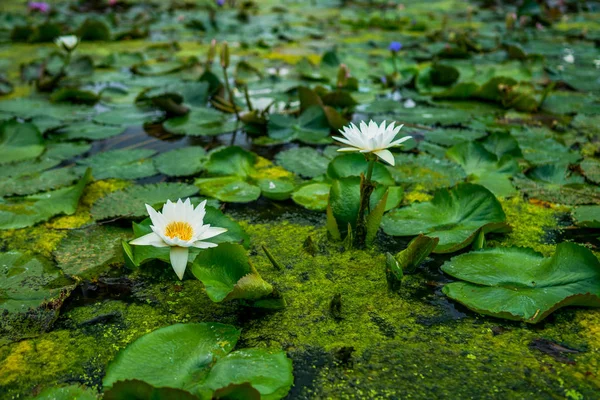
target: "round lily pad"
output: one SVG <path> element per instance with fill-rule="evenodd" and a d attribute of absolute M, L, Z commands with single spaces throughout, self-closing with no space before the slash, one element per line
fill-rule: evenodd
<path fill-rule="evenodd" d="M 159 172 L 168 176 L 189 176 L 197 174 L 202 170 L 207 159 L 206 152 L 202 147 L 196 146 L 192 146 L 179 149 L 175 149 L 161 154 L 154 158 L 154 163 Z"/>
<path fill-rule="evenodd" d="M 421 234 L 439 238 L 439 242 L 433 253 L 450 253 L 461 249 L 471 244 L 479 231 L 488 232 L 505 231 L 507 227 L 505 214 L 499 202 L 491 192 L 482 186 L 473 184 L 461 184 L 451 189 L 441 189 L 436 192 L 431 202 L 415 203 L 407 207 L 394 210 L 385 215 L 382 222 L 384 232 L 393 236 L 415 236 Z"/>

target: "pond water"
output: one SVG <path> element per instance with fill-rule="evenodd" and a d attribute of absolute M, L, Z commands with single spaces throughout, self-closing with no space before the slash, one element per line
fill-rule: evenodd
<path fill-rule="evenodd" d="M 181 0 L 146 2 L 118 0 L 32 2 L 4 0 L 0 8 L 0 399 L 423 399 L 438 398 L 595 399 L 600 391 L 600 2 L 558 1 L 291 1 Z M 339 130 L 354 121 L 364 138 L 368 130 L 358 124 L 371 119 L 380 140 L 376 149 L 361 139 L 349 140 L 366 155 L 340 153 Z M 182 198 L 196 206 L 206 199 L 206 214 L 180 210 L 164 224 L 145 205 L 171 216 L 165 203 Z M 200 238 L 198 221 L 226 231 Z M 405 125 L 385 141 L 385 122 Z M 187 225 L 195 235 L 196 247 L 183 243 Z M 160 231 L 152 245 L 139 245 L 142 236 Z M 390 141 L 407 136 L 404 142 L 385 151 Z"/>

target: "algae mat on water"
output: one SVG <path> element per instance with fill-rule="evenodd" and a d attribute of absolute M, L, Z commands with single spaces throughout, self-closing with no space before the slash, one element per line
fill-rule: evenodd
<path fill-rule="evenodd" d="M 8 0 L 0 3 L 0 398 L 80 399 L 107 398 L 381 399 L 477 398 L 594 399 L 600 390 L 600 309 L 598 224 L 600 145 L 600 2 L 515 0 L 506 2 L 439 0 L 392 2 L 380 0 L 234 1 L 34 1 Z M 194 206 L 208 200 L 203 221 L 227 232 L 190 251 L 183 281 L 174 274 L 170 249 L 131 245 L 130 240 L 154 233 L 145 204 L 159 210 L 166 201 L 189 198 Z M 344 125 L 369 119 L 404 124 L 396 139 L 412 136 L 371 169 L 362 154 L 340 155 L 334 137 Z M 372 178 L 368 249 L 357 248 L 355 238 L 360 235 L 363 175 Z"/>

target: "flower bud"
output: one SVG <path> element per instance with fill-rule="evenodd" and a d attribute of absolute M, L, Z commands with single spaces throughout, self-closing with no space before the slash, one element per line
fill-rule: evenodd
<path fill-rule="evenodd" d="M 229 51 L 227 42 L 224 42 L 222 46 L 221 54 L 220 59 L 221 66 L 224 68 L 228 68 L 230 63 Z"/>

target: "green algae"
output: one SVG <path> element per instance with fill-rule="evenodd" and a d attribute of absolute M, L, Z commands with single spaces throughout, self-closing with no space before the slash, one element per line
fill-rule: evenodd
<path fill-rule="evenodd" d="M 558 312 L 545 323 L 535 327 L 479 316 L 449 302 L 429 280 L 439 279 L 436 260 L 431 260 L 405 279 L 399 293 L 388 291 L 381 251 L 344 250 L 325 242 L 326 231 L 321 225 L 307 225 L 299 216 L 287 221 L 257 223 L 251 220 L 240 221 L 252 238 L 251 260 L 264 278 L 273 284 L 286 297 L 287 308 L 276 313 L 248 309 L 236 303 L 216 304 L 209 300 L 200 282 L 189 278 L 181 282 L 173 278 L 170 267 L 163 263 L 146 264 L 127 278 L 129 294 L 120 300 L 114 292 L 92 302 L 76 297 L 57 321 L 54 330 L 38 337 L 0 347 L 0 392 L 10 396 L 31 395 L 33 385 L 38 390 L 66 381 L 80 383 L 99 389 L 105 366 L 116 353 L 140 336 L 159 327 L 181 322 L 216 321 L 241 327 L 243 347 L 282 347 L 294 359 L 297 387 L 292 390 L 292 398 L 374 398 L 472 397 L 491 396 L 544 397 L 575 395 L 591 398 L 600 385 L 598 366 L 600 311 L 570 308 Z M 543 338 L 579 352 L 568 355 L 569 361 L 555 359 L 532 347 L 532 342 Z M 505 240 L 542 240 L 543 228 Z M 260 248 L 264 244 L 285 268 L 277 271 Z M 539 216 L 529 203 L 511 200 L 511 207 Z M 337 294 L 341 300 L 340 314 L 336 316 L 330 312 L 330 304 Z M 539 227 L 550 222 L 555 211 L 544 207 Z M 310 236 L 315 243 L 316 253 L 312 257 L 302 244 Z M 400 251 L 402 244 L 389 245 Z"/>

